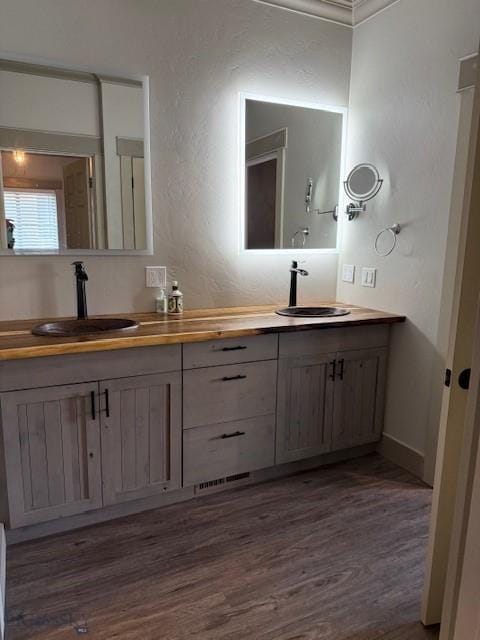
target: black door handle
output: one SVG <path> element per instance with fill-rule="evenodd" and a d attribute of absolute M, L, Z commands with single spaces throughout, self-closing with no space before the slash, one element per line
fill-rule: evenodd
<path fill-rule="evenodd" d="M 239 346 L 227 347 L 223 347 L 221 350 L 221 351 L 226 352 L 232 351 L 243 350 L 247 349 L 247 347 L 242 345 L 237 345 Z"/>
<path fill-rule="evenodd" d="M 446 387 L 450 387 L 451 383 L 452 374 L 452 370 L 449 368 L 448 367 L 445 371 L 444 384 Z"/>
<path fill-rule="evenodd" d="M 344 365 L 345 361 L 343 357 L 342 359 L 339 360 L 340 368 L 340 370 L 338 376 L 341 381 L 343 381 L 344 377 Z"/>
<path fill-rule="evenodd" d="M 460 387 L 465 390 L 468 390 L 470 385 L 471 370 L 472 369 L 468 368 L 462 371 L 459 375 L 458 382 Z"/>
<path fill-rule="evenodd" d="M 245 379 L 248 377 L 245 375 L 237 375 L 235 376 L 224 376 L 222 379 L 222 381 L 233 381 L 238 380 Z"/>

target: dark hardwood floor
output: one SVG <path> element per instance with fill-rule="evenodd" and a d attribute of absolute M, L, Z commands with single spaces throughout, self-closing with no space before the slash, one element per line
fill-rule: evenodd
<path fill-rule="evenodd" d="M 389 640 L 423 640 L 437 638 L 437 632 L 423 629 L 418 620 L 427 538 L 431 491 L 415 479 L 378 456 L 372 456 L 283 479 L 219 494 L 9 548 L 7 572 L 8 640 L 67 640 L 82 636 L 98 640 Z"/>

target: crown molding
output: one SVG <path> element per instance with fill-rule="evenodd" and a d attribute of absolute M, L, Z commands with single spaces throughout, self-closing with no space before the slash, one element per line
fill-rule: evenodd
<path fill-rule="evenodd" d="M 352 21 L 353 26 L 356 26 L 367 20 L 377 14 L 383 11 L 400 0 L 353 0 Z"/>
<path fill-rule="evenodd" d="M 400 0 L 254 0 L 254 1 L 322 19 L 353 27 L 358 25 L 384 10 Z"/>
<path fill-rule="evenodd" d="M 288 10 L 348 26 L 352 27 L 352 0 L 254 0 L 254 1 Z"/>

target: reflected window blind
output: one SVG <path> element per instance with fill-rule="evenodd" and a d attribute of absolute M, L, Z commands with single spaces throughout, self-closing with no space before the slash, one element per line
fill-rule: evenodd
<path fill-rule="evenodd" d="M 12 221 L 15 226 L 14 233 L 15 242 L 14 249 L 19 250 L 59 250 L 57 211 L 56 195 L 54 191 L 24 190 L 17 190 L 5 189 L 4 194 L 5 212 L 6 218 Z"/>

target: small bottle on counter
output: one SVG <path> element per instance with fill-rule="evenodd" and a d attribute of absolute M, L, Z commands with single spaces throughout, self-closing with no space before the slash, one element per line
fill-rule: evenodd
<path fill-rule="evenodd" d="M 166 294 L 164 289 L 160 289 L 158 294 L 155 300 L 155 309 L 156 313 L 162 314 L 166 314 L 168 310 L 168 302 Z"/>
<path fill-rule="evenodd" d="M 183 313 L 183 294 L 178 288 L 178 282 L 173 280 L 172 285 L 172 290 L 168 297 L 168 314 L 179 314 Z"/>

